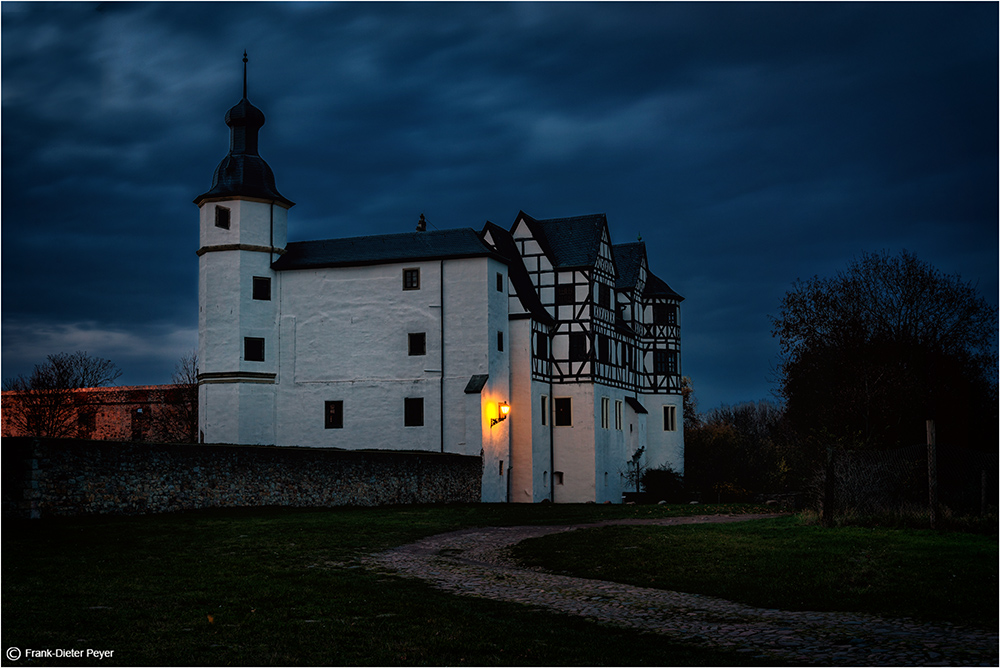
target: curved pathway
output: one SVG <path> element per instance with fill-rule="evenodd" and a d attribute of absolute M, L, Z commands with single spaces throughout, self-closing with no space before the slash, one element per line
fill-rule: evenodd
<path fill-rule="evenodd" d="M 592 619 L 598 622 L 669 635 L 674 639 L 727 648 L 750 656 L 780 659 L 795 664 L 858 665 L 997 665 L 998 633 L 947 624 L 920 623 L 907 619 L 886 619 L 862 614 L 831 612 L 801 612 L 763 609 L 711 597 L 553 574 L 519 567 L 509 558 L 509 548 L 524 539 L 579 529 L 617 524 L 668 525 L 735 522 L 776 515 L 716 515 L 649 520 L 615 520 L 583 525 L 499 527 L 471 529 L 437 535 L 369 557 L 366 563 L 430 582 L 437 587 L 457 594 L 525 604 Z"/>

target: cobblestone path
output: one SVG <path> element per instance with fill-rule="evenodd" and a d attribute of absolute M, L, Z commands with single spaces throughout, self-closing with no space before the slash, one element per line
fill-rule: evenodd
<path fill-rule="evenodd" d="M 437 535 L 369 557 L 366 563 L 430 582 L 437 587 L 457 594 L 518 603 L 589 618 L 598 622 L 664 634 L 678 640 L 726 648 L 755 657 L 776 658 L 795 664 L 871 666 L 958 665 L 998 665 L 998 633 L 946 624 L 919 623 L 908 619 L 886 619 L 862 614 L 827 612 L 799 612 L 763 609 L 711 597 L 566 576 L 517 567 L 509 557 L 509 547 L 525 539 L 583 528 L 621 524 L 667 525 L 732 522 L 771 517 L 767 515 L 718 515 L 650 520 L 622 520 L 570 526 L 499 527 L 465 530 Z"/>

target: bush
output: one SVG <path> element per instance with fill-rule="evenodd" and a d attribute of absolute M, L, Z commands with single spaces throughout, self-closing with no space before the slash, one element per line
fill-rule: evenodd
<path fill-rule="evenodd" d="M 643 474 L 641 482 L 648 498 L 653 502 L 664 501 L 671 503 L 677 503 L 685 501 L 684 484 L 683 477 L 670 467 L 661 467 L 654 469 L 648 469 Z"/>

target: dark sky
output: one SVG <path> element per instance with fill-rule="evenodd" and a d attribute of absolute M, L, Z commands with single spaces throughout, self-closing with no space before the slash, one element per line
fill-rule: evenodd
<path fill-rule="evenodd" d="M 290 241 L 411 231 L 422 212 L 434 228 L 481 227 L 487 219 L 509 228 L 520 209 L 537 218 L 607 213 L 614 243 L 646 240 L 652 270 L 686 298 L 683 307 L 682 372 L 692 377 L 701 409 L 770 397 L 777 349 L 769 320 L 795 279 L 834 273 L 863 251 L 908 250 L 945 272 L 976 282 L 994 306 L 998 290 L 998 7 L 997 3 L 668 3 L 415 3 L 4 3 L 2 2 L 2 376 L 25 373 L 51 352 L 82 350 L 114 360 L 123 370 L 122 384 L 168 383 L 176 361 L 197 345 L 198 212 L 191 199 L 209 189 L 214 169 L 229 149 L 224 113 L 241 98 L 243 49 L 249 52 L 249 98 L 267 117 L 259 145 L 283 195 L 296 202 L 289 219 Z"/>

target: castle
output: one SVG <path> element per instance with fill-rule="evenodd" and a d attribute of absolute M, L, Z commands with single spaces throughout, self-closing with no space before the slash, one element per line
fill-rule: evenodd
<path fill-rule="evenodd" d="M 272 170 L 258 153 L 258 137 L 265 115 L 247 100 L 245 58 L 243 97 L 224 117 L 231 134 L 230 151 L 215 170 L 211 189 L 193 200 L 200 210 L 199 285 L 199 433 L 201 442 L 459 453 L 482 456 L 482 501 L 620 502 L 631 471 L 664 466 L 683 471 L 683 438 L 680 384 L 680 296 L 650 271 L 644 243 L 613 244 L 604 214 L 541 220 L 520 212 L 509 230 L 488 222 L 482 227 L 428 232 L 422 216 L 415 232 L 302 242 L 287 242 L 289 200 L 278 192 Z"/>

